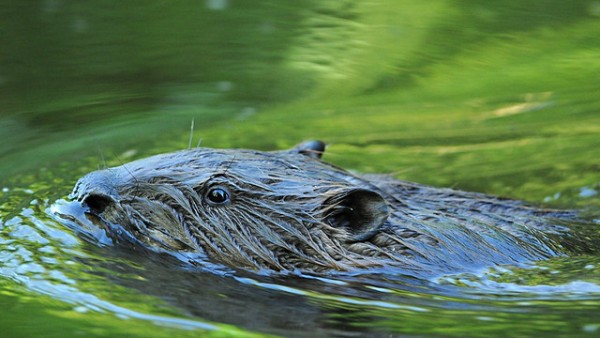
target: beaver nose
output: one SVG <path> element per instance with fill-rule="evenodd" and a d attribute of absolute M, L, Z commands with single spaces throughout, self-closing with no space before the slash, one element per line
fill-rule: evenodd
<path fill-rule="evenodd" d="M 108 170 L 103 170 L 90 173 L 79 180 L 73 192 L 70 197 L 81 202 L 83 206 L 87 206 L 90 212 L 97 214 L 104 212 L 108 206 L 117 202 L 118 198 L 118 193 L 116 187 L 117 177 L 115 173 Z"/>
<path fill-rule="evenodd" d="M 83 205 L 88 207 L 92 213 L 99 214 L 105 211 L 107 207 L 115 202 L 113 198 L 107 195 L 95 192 L 96 193 L 89 194 L 82 202 Z"/>

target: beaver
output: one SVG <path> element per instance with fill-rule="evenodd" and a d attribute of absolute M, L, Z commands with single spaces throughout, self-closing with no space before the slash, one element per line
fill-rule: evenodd
<path fill-rule="evenodd" d="M 77 182 L 70 197 L 83 211 L 78 217 L 81 224 L 90 221 L 118 241 L 160 252 L 176 253 L 197 253 L 199 258 L 232 268 L 280 273 L 311 273 L 363 271 L 373 269 L 397 268 L 406 273 L 415 275 L 463 272 L 492 266 L 538 260 L 565 254 L 568 250 L 567 240 L 576 238 L 566 225 L 576 216 L 576 212 L 544 209 L 530 206 L 522 202 L 479 193 L 432 187 L 399 180 L 386 175 L 361 175 L 352 173 L 322 160 L 326 144 L 320 141 L 308 141 L 288 150 L 267 152 L 253 150 L 197 148 L 153 156 L 116 167 L 89 173 Z"/>

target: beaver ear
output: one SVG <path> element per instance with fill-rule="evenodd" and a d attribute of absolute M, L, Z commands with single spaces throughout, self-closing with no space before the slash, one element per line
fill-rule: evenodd
<path fill-rule="evenodd" d="M 326 148 L 326 144 L 321 141 L 314 140 L 312 141 L 303 142 L 292 149 L 292 151 L 302 154 L 315 159 L 320 159 Z"/>
<path fill-rule="evenodd" d="M 325 222 L 336 228 L 344 228 L 348 230 L 351 235 L 347 240 L 349 242 L 355 242 L 367 240 L 377 233 L 386 221 L 389 214 L 387 202 L 381 195 L 373 191 L 362 189 L 354 189 L 347 192 L 342 193 L 332 197 L 325 202 L 324 217 Z"/>

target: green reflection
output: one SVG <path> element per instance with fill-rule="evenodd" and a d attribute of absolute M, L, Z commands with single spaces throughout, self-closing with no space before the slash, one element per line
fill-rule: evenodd
<path fill-rule="evenodd" d="M 0 215 L 3 222 L 30 210 L 24 222 L 31 226 L 34 218 L 49 224 L 41 206 L 67 195 L 76 179 L 88 171 L 157 153 L 187 148 L 190 123 L 195 120 L 194 144 L 201 140 L 203 146 L 280 149 L 312 137 L 330 142 L 326 160 L 362 172 L 390 173 L 402 179 L 514 197 L 553 206 L 586 208 L 595 215 L 600 204 L 599 160 L 600 138 L 600 6 L 596 0 L 492 1 L 479 0 L 325 1 L 180 1 L 176 2 L 43 0 L 39 1 L 0 1 L 0 180 L 2 189 Z M 522 302 L 506 294 L 485 295 L 475 301 L 465 297 L 431 297 L 427 306 L 394 300 L 391 306 L 358 297 L 341 298 L 325 293 L 307 295 L 309 301 L 324 310 L 322 322 L 348 326 L 348 330 L 460 336 L 560 334 L 566 336 L 598 334 L 597 295 L 587 295 L 588 299 L 532 299 Z M 11 279 L 2 279 L 0 301 L 7 309 L 0 319 L 0 329 L 9 336 L 68 335 L 130 335 L 148 336 L 195 335 L 200 332 L 154 326 L 140 319 L 121 320 L 113 313 L 79 312 L 61 301 L 25 289 Z M 156 299 L 113 284 L 93 273 L 111 274 L 99 267 L 75 265 L 59 269 L 67 279 L 76 280 L 81 290 L 139 312 L 177 316 L 177 312 Z M 493 281 L 528 286 L 560 285 L 575 281 L 598 282 L 596 257 L 573 257 L 548 263 L 547 270 L 526 270 L 493 276 Z M 8 231 L 2 233 L 1 253 L 10 253 L 12 244 L 31 250 L 33 260 L 44 268 L 42 245 L 11 237 Z M 60 241 L 49 243 L 57 254 L 48 254 L 62 264 L 84 249 L 63 252 Z M 199 333 L 213 335 L 247 335 L 245 331 L 221 325 L 217 331 Z M 480 279 L 464 279 L 464 289 L 483 287 L 471 285 Z M 414 293 L 406 299 L 423 297 Z"/>
<path fill-rule="evenodd" d="M 81 307 L 73 307 L 49 297 L 37 295 L 33 296 L 0 279 L 0 304 L 5 311 L 0 320 L 0 325 L 4 336 L 9 337 L 78 337 L 82 336 L 97 337 L 131 336 L 136 337 L 170 337 L 174 335 L 181 337 L 263 337 L 267 335 L 259 335 L 232 327 L 224 325 L 217 326 L 210 330 L 190 327 L 180 323 L 164 323 L 160 325 L 152 325 L 150 330 L 148 320 L 129 318 L 115 318 L 113 314 L 87 310 Z"/>

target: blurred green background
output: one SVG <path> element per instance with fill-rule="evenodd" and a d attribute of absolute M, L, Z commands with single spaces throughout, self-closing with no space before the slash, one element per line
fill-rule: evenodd
<path fill-rule="evenodd" d="M 360 170 L 391 172 L 408 179 L 540 200 L 563 190 L 597 184 L 600 113 L 600 3 L 596 1 L 417 1 L 177 1 L 128 1 L 124 2 L 43 0 L 3 3 L 1 12 L 0 103 L 1 171 L 5 176 L 24 167 L 38 167 L 64 153 L 93 154 L 123 146 L 143 148 L 143 154 L 186 147 L 187 130 L 194 118 L 196 135 L 206 146 L 272 149 L 289 146 L 308 138 L 320 138 L 331 144 L 332 161 Z"/>
<path fill-rule="evenodd" d="M 118 165 L 135 158 L 196 146 L 282 149 L 308 139 L 321 139 L 329 144 L 325 160 L 359 172 L 389 173 L 401 179 L 513 197 L 556 207 L 598 210 L 600 197 L 600 0 L 491 1 L 487 0 L 373 0 L 369 1 L 331 0 L 225 0 L 131 1 L 0 0 L 0 188 L 0 247 L 0 305 L 7 309 L 0 317 L 0 327 L 8 336 L 121 335 L 196 335 L 196 331 L 171 330 L 162 326 L 148 330 L 148 320 L 120 321 L 118 312 L 76 312 L 61 291 L 33 291 L 28 273 L 14 274 L 6 267 L 21 246 L 41 255 L 28 239 L 14 239 L 13 228 L 45 225 L 59 229 L 44 213 L 45 207 L 68 194 L 78 177 L 105 164 Z M 398 332 L 489 336 L 509 333 L 534 334 L 540 329 L 566 336 L 595 332 L 599 326 L 585 326 L 585 316 L 598 302 L 571 302 L 567 309 L 558 303 L 519 317 L 503 307 L 506 321 L 477 330 L 478 314 L 431 311 L 432 320 L 418 312 L 395 311 L 384 316 Z M 106 280 L 89 278 L 97 272 L 78 265 L 70 275 L 81 289 L 143 312 L 160 313 L 164 309 L 127 289 L 115 291 Z M 213 335 L 249 334 L 224 325 Z M 564 310 L 577 315 L 562 322 L 551 314 Z M 433 325 L 442 315 L 446 324 Z M 56 254 L 60 262 L 71 256 Z M 540 321 L 532 327 L 532 315 Z M 568 277 L 578 279 L 579 270 Z M 53 250 L 61 253 L 60 242 Z"/>
<path fill-rule="evenodd" d="M 309 138 L 321 138 L 331 144 L 329 160 L 362 171 L 392 172 L 401 177 L 426 183 L 486 191 L 539 201 L 560 192 L 586 187 L 596 190 L 598 182 L 600 133 L 600 2 L 587 0 L 526 2 L 509 0 L 500 3 L 481 0 L 385 1 L 243 1 L 223 0 L 160 2 L 30 0 L 4 3 L 1 8 L 0 61 L 0 171 L 4 179 L 26 168 L 38 168 L 67 154 L 104 156 L 109 163 L 121 152 L 133 147 L 142 155 L 186 147 L 190 124 L 194 119 L 195 141 L 202 139 L 203 146 L 272 149 L 286 147 Z"/>

